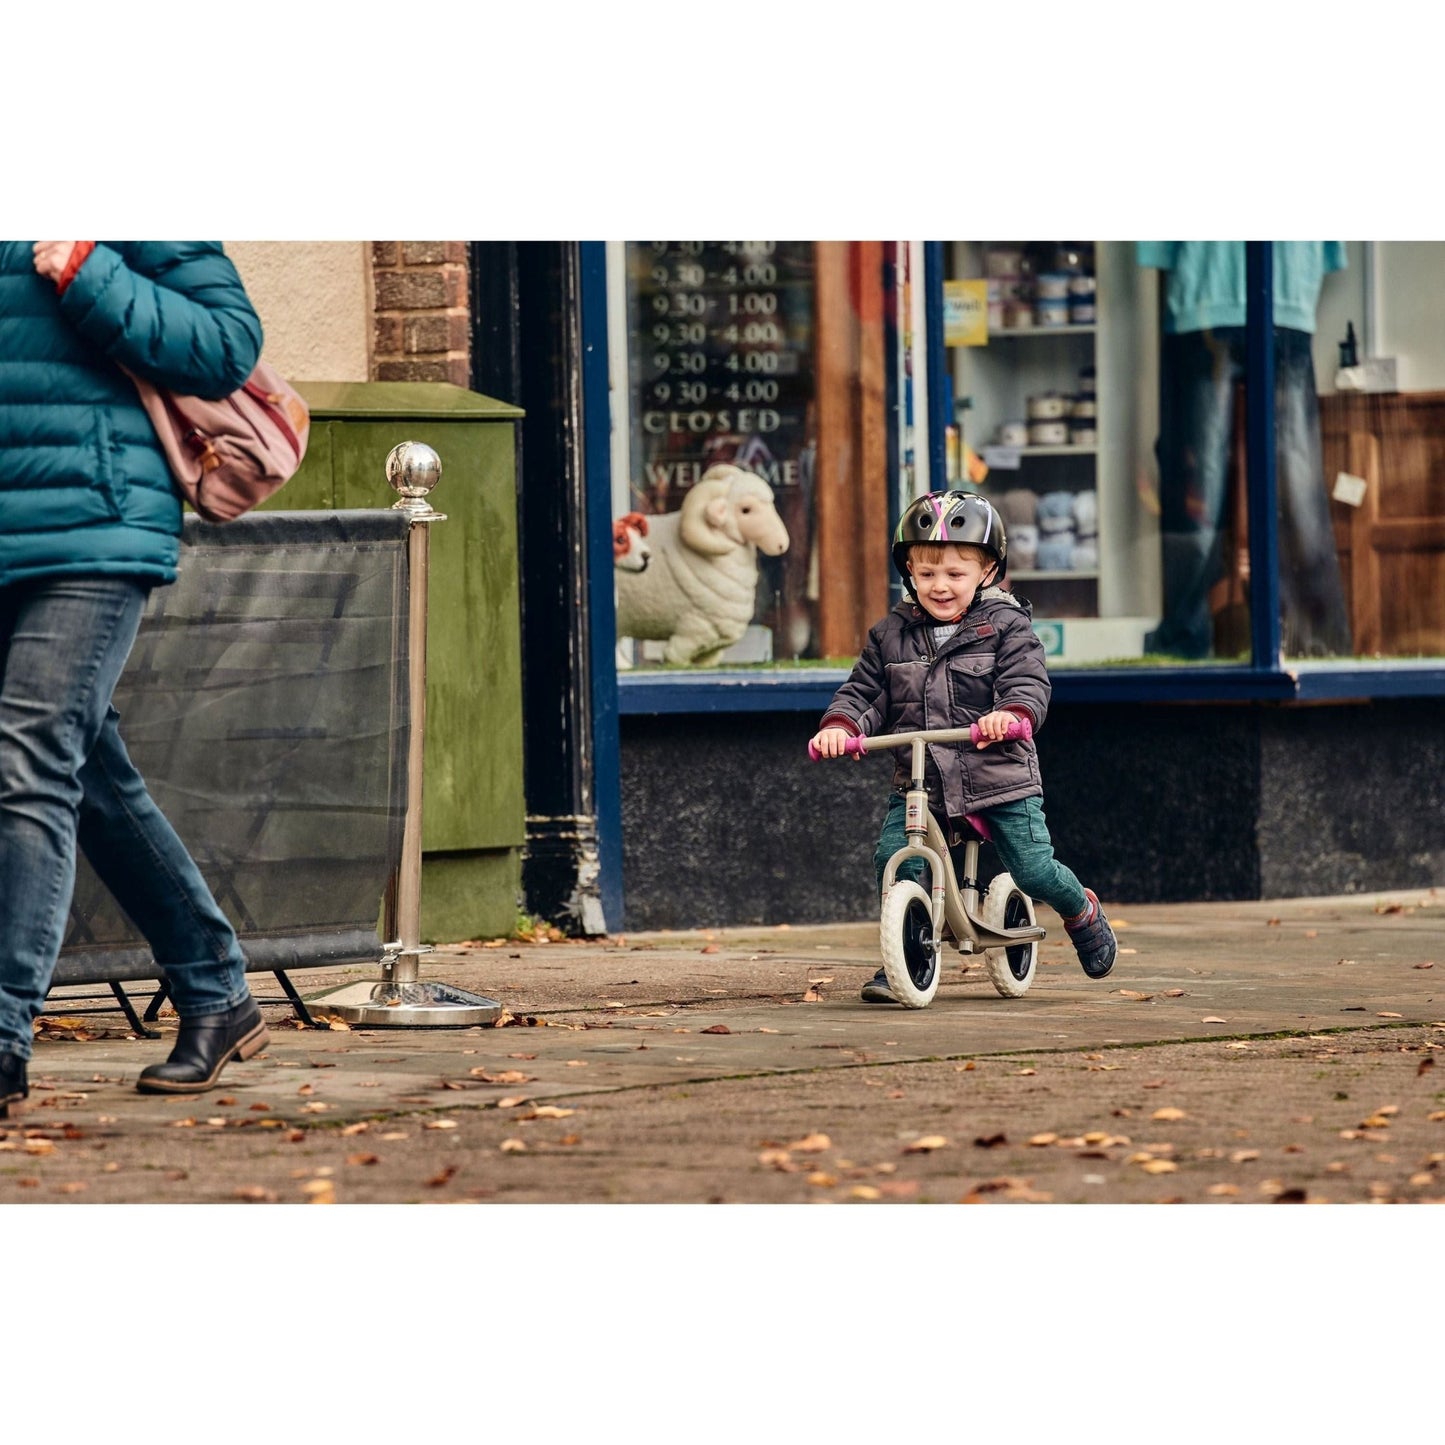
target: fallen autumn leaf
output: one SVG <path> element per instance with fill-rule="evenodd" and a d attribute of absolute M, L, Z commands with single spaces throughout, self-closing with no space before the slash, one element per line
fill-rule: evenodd
<path fill-rule="evenodd" d="M 822 1133 L 812 1133 L 786 1147 L 791 1150 L 799 1152 L 821 1152 L 832 1148 L 830 1136 Z"/>
<path fill-rule="evenodd" d="M 946 1138 L 942 1136 L 933 1135 L 920 1138 L 905 1146 L 902 1151 L 904 1154 L 927 1153 L 946 1147 L 948 1142 Z"/>

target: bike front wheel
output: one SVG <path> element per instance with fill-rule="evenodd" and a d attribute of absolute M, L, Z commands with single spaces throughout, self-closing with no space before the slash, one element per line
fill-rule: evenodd
<path fill-rule="evenodd" d="M 1039 947 L 1035 941 L 985 950 L 984 961 L 991 981 L 998 992 L 1007 997 L 1020 997 L 1028 990 L 1034 978 Z M 980 919 L 987 928 L 999 931 L 1035 925 L 1033 900 L 1018 888 L 1010 874 L 1002 873 L 993 880 L 984 898 L 980 911 Z"/>
<path fill-rule="evenodd" d="M 883 900 L 881 912 L 880 939 L 883 963 L 890 990 L 901 1005 L 916 1009 L 926 1007 L 933 999 L 939 983 L 941 944 L 934 934 L 930 896 L 917 882 L 902 880 L 894 883 Z"/>

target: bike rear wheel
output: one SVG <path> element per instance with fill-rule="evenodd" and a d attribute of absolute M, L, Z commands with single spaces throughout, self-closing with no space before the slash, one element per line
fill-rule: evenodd
<path fill-rule="evenodd" d="M 930 895 L 915 881 L 902 880 L 894 883 L 883 900 L 880 923 L 880 943 L 884 968 L 890 989 L 900 1004 L 915 1009 L 926 1007 L 933 999 L 939 983 L 941 944 L 934 936 Z"/>

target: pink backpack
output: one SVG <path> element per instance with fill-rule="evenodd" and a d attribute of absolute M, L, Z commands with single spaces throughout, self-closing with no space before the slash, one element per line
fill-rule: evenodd
<path fill-rule="evenodd" d="M 299 394 L 265 361 L 259 363 L 244 385 L 230 396 L 214 401 L 176 394 L 132 376 L 181 492 L 204 520 L 223 523 L 235 519 L 271 495 L 296 473 L 305 454 L 309 431 L 309 410 Z"/>

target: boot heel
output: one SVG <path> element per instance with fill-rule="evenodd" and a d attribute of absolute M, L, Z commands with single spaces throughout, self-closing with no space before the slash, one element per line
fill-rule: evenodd
<path fill-rule="evenodd" d="M 264 1049 L 270 1041 L 269 1031 L 262 1025 L 257 1032 L 253 1034 L 239 1044 L 236 1049 L 233 1057 L 241 1061 L 248 1060 Z"/>

